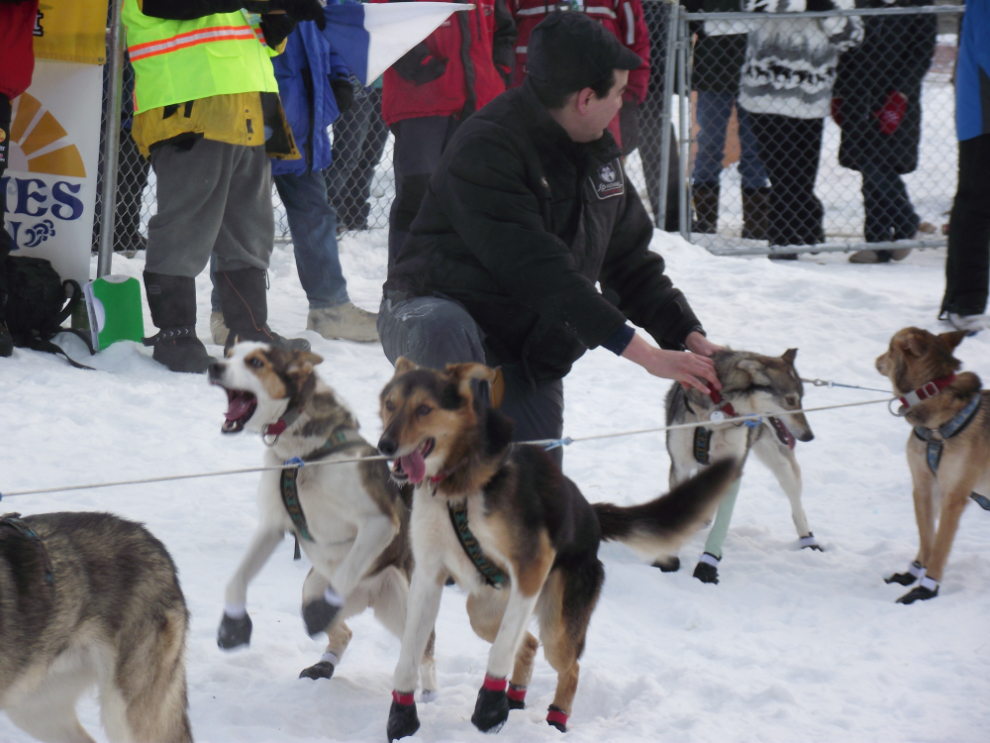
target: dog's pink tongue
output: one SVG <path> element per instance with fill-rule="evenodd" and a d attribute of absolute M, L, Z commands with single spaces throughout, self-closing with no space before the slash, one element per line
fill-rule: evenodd
<path fill-rule="evenodd" d="M 426 467 L 424 458 L 418 450 L 400 458 L 400 463 L 403 471 L 407 473 L 411 482 L 416 484 L 424 480 Z"/>
<path fill-rule="evenodd" d="M 251 403 L 250 399 L 245 395 L 236 395 L 231 398 L 229 402 L 229 406 L 225 416 L 227 420 L 236 420 L 241 418 L 247 413 Z"/>

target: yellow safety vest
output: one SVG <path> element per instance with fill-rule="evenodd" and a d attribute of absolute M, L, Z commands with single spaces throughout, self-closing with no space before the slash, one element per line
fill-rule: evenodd
<path fill-rule="evenodd" d="M 249 22 L 247 14 L 239 12 L 216 14 L 193 20 L 167 20 L 144 15 L 137 0 L 123 0 L 122 21 L 126 29 L 129 54 L 135 73 L 134 113 L 219 95 L 253 92 L 279 92 L 270 59 L 276 52 L 268 47 L 259 24 Z"/>

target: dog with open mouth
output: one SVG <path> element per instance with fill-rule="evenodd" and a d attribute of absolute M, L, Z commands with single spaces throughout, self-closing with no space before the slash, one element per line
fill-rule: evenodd
<path fill-rule="evenodd" d="M 492 644 L 485 677 L 471 720 L 481 732 L 497 731 L 507 720 L 510 709 L 522 709 L 539 642 L 526 628 L 535 614 L 545 656 L 558 675 L 557 690 L 545 720 L 564 732 L 577 688 L 579 665 L 589 622 L 605 576 L 597 554 L 601 540 L 621 541 L 647 556 L 679 545 L 708 519 L 729 483 L 738 475 L 735 461 L 716 463 L 699 476 L 657 500 L 631 507 L 589 503 L 541 446 L 512 444 L 512 421 L 475 397 L 475 385 L 495 381 L 496 371 L 478 363 L 448 365 L 446 371 L 426 370 L 401 357 L 380 397 L 383 430 L 378 451 L 394 460 L 393 479 L 414 485 L 410 535 L 415 565 L 410 587 L 408 616 L 395 678 L 386 736 L 391 741 L 414 734 L 420 725 L 413 696 L 418 658 L 422 656 L 438 613 L 443 585 L 449 575 L 468 594 L 467 609 L 473 631 Z"/>
<path fill-rule="evenodd" d="M 809 442 L 815 437 L 804 414 L 793 412 L 802 409 L 803 385 L 794 365 L 797 349 L 789 349 L 780 357 L 771 357 L 751 352 L 726 349 L 713 354 L 716 373 L 723 386 L 720 391 L 707 395 L 695 389 L 686 390 L 679 384 L 673 385 L 666 398 L 666 426 L 701 422 L 706 425 L 668 430 L 666 442 L 671 461 L 670 486 L 675 487 L 723 456 L 735 457 L 744 465 L 751 451 L 772 471 L 788 498 L 801 548 L 822 550 L 811 530 L 801 501 L 802 485 L 801 471 L 794 453 L 796 441 Z M 701 582 L 717 584 L 722 549 L 739 487 L 737 480 L 721 505 L 694 574 Z M 680 562 L 676 555 L 658 555 L 654 565 L 667 572 L 678 570 Z M 739 416 L 761 414 L 760 419 L 744 419 Z"/>
<path fill-rule="evenodd" d="M 954 355 L 955 349 L 967 335 L 967 331 L 956 331 L 935 335 L 923 329 L 910 327 L 901 330 L 892 337 L 887 351 L 876 359 L 876 370 L 889 379 L 902 405 L 898 413 L 914 428 L 907 441 L 906 452 L 913 483 L 913 497 L 920 544 L 916 557 L 906 572 L 887 576 L 886 582 L 907 586 L 920 582 L 911 591 L 897 599 L 897 603 L 907 604 L 936 597 L 962 513 L 971 500 L 990 511 L 990 392 L 981 389 L 981 379 L 973 372 L 958 372 L 962 364 Z"/>
<path fill-rule="evenodd" d="M 304 466 L 263 471 L 258 488 L 260 522 L 242 561 L 226 587 L 224 613 L 218 632 L 218 645 L 225 650 L 249 644 L 253 624 L 246 611 L 247 585 L 264 565 L 286 532 L 293 532 L 313 566 L 304 582 L 302 615 L 309 635 L 327 632 L 329 642 L 322 660 L 301 672 L 300 678 L 331 678 L 353 634 L 344 620 L 372 607 L 376 618 L 398 638 L 403 634 L 412 561 L 408 537 L 408 497 L 391 477 L 388 465 L 377 453 L 359 434 L 357 420 L 335 392 L 317 376 L 314 367 L 323 360 L 309 351 L 290 352 L 259 343 L 238 343 L 221 362 L 212 363 L 208 370 L 209 382 L 226 390 L 228 402 L 222 433 L 246 431 L 260 434 L 268 446 L 264 464 L 275 467 L 293 462 Z M 432 634 L 416 665 L 421 671 L 423 698 L 429 701 L 437 691 Z"/>

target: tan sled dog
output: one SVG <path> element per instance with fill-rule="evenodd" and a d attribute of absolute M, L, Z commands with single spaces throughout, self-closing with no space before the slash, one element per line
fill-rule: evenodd
<path fill-rule="evenodd" d="M 909 585 L 920 579 L 920 584 L 898 599 L 898 603 L 908 604 L 936 596 L 961 515 L 972 497 L 987 509 L 990 492 L 990 393 L 982 391 L 979 377 L 971 372 L 956 373 L 962 363 L 953 356 L 953 351 L 967 334 L 964 330 L 935 335 L 922 329 L 908 327 L 894 334 L 887 351 L 875 360 L 878 371 L 889 378 L 903 406 L 899 412 L 915 429 L 907 441 L 907 458 L 912 476 L 914 505 L 920 540 L 918 555 L 907 572 L 891 575 L 885 582 Z"/>
<path fill-rule="evenodd" d="M 303 585 L 303 617 L 308 634 L 328 633 L 328 647 L 321 661 L 301 672 L 300 678 L 330 678 L 351 639 L 351 631 L 343 621 L 372 607 L 376 618 L 397 637 L 402 637 L 412 562 L 408 541 L 408 510 L 384 460 L 355 461 L 377 453 L 359 434 L 357 420 L 333 390 L 317 377 L 314 368 L 323 359 L 309 352 L 287 352 L 259 343 L 238 343 L 225 360 L 209 366 L 209 382 L 225 389 L 229 401 L 223 433 L 247 430 L 262 434 L 269 446 L 264 463 L 277 466 L 295 457 L 307 463 L 302 468 L 263 471 L 258 488 L 259 526 L 225 593 L 226 606 L 218 634 L 218 645 L 225 650 L 249 643 L 253 624 L 246 612 L 247 584 L 262 568 L 286 532 L 294 532 L 313 566 Z M 424 698 L 429 699 L 437 689 L 432 641 L 421 655 Z M 343 459 L 339 464 L 321 464 Z"/>
<path fill-rule="evenodd" d="M 541 447 L 511 444 L 512 421 L 477 401 L 471 386 L 476 381 L 493 382 L 495 371 L 481 364 L 452 364 L 443 372 L 420 368 L 400 357 L 393 377 L 381 394 L 382 433 L 378 450 L 394 460 L 393 478 L 415 484 L 410 531 L 415 567 L 410 587 L 409 609 L 386 732 L 390 741 L 414 734 L 420 726 L 413 697 L 417 666 L 438 613 L 443 586 L 448 574 L 468 593 L 467 610 L 473 630 L 492 644 L 485 677 L 471 720 L 483 732 L 500 729 L 512 708 L 522 708 L 538 642 L 526 629 L 535 613 L 546 658 L 558 674 L 557 689 L 546 719 L 553 726 L 564 731 L 578 684 L 578 660 L 584 648 L 587 629 L 605 574 L 596 552 L 602 539 L 626 542 L 647 556 L 674 549 L 703 524 L 738 471 L 734 460 L 722 461 L 665 496 L 639 506 L 624 508 L 608 504 L 590 504 Z"/>
<path fill-rule="evenodd" d="M 24 516 L 9 514 L 0 517 L 0 710 L 5 710 L 14 724 L 40 740 L 79 743 L 94 743 L 76 717 L 76 700 L 94 686 L 98 689 L 102 721 L 109 740 L 136 743 L 192 743 L 187 707 L 185 645 L 189 616 L 173 562 L 164 545 L 142 526 L 106 513 L 74 512 Z"/>

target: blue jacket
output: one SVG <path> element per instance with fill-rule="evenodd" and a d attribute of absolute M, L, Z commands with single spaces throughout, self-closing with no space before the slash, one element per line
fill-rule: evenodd
<path fill-rule="evenodd" d="M 272 160 L 272 175 L 302 175 L 311 170 L 324 170 L 331 164 L 331 144 L 327 129 L 338 118 L 339 112 L 328 77 L 345 79 L 351 74 L 342 59 L 332 48 L 312 21 L 300 23 L 288 37 L 284 52 L 272 59 L 281 101 L 298 148 L 303 157 L 296 160 Z"/>
<path fill-rule="evenodd" d="M 990 132 L 990 0 L 968 0 L 962 23 L 956 77 L 956 114 L 957 134 L 959 141 L 964 141 Z"/>

